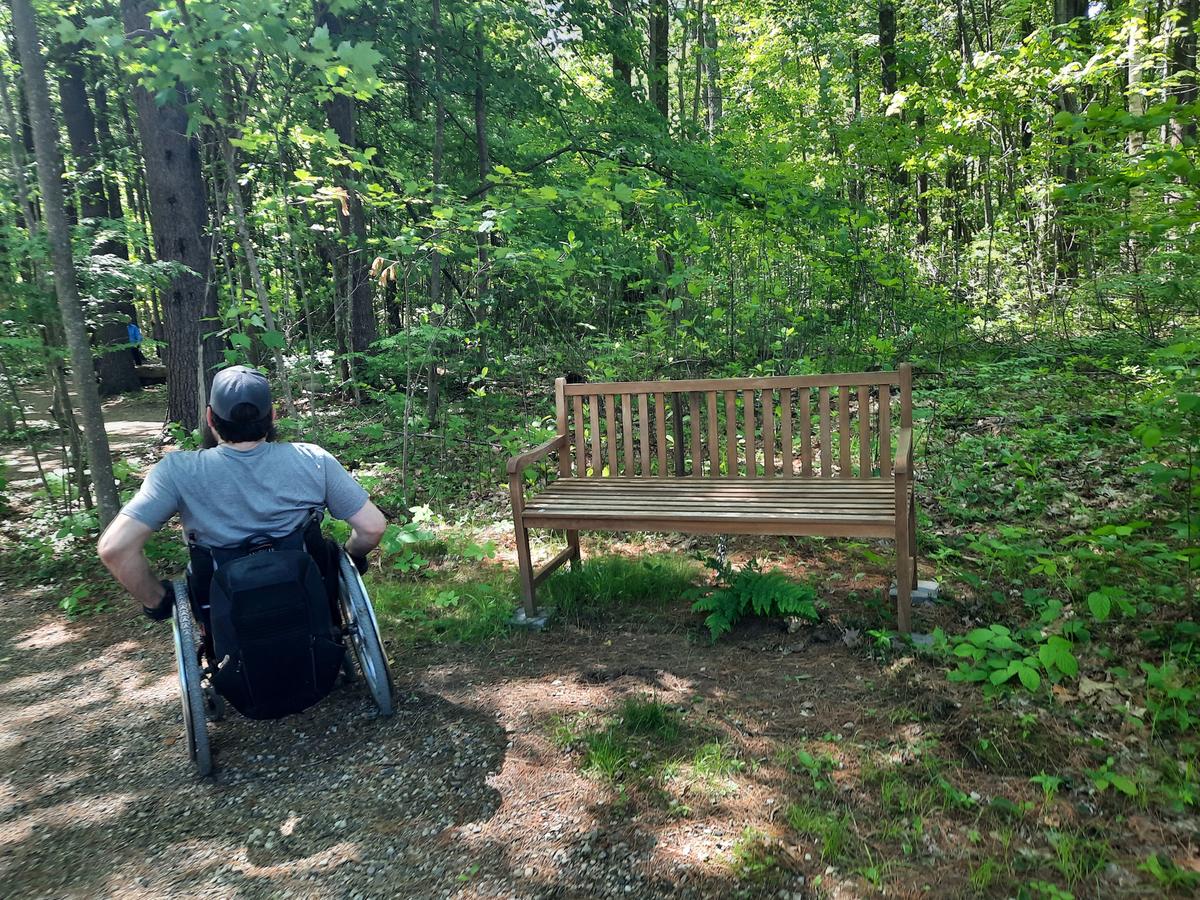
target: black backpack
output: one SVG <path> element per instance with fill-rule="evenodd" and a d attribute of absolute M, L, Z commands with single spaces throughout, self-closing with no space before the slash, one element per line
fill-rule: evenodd
<path fill-rule="evenodd" d="M 235 548 L 192 548 L 195 562 L 198 550 L 211 558 L 212 572 L 208 595 L 209 634 L 214 688 L 244 715 L 256 719 L 277 718 L 305 710 L 326 696 L 333 687 L 344 658 L 344 649 L 330 603 L 336 595 L 336 548 L 320 536 L 318 513 L 299 529 L 283 538 L 254 537 Z M 323 555 L 321 567 L 313 555 Z"/>

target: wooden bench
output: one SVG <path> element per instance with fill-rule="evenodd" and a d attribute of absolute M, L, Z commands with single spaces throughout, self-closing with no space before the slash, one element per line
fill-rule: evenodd
<path fill-rule="evenodd" d="M 527 616 L 536 616 L 535 588 L 565 562 L 580 561 L 580 530 L 789 535 L 895 538 L 897 549 L 897 621 L 900 632 L 911 631 L 910 590 L 916 586 L 915 508 L 913 499 L 911 366 L 902 363 L 898 371 L 775 377 L 569 384 L 561 377 L 555 383 L 557 434 L 550 442 L 510 458 L 508 468 L 523 603 Z M 565 529 L 568 546 L 537 572 L 531 563 L 529 528 Z M 527 500 L 525 469 L 553 452 L 558 454 L 558 478 Z"/>

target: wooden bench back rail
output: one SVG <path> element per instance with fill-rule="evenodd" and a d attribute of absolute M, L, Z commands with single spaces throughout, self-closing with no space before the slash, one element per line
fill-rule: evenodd
<path fill-rule="evenodd" d="M 560 476 L 589 478 L 619 477 L 772 478 L 814 477 L 871 479 L 892 477 L 898 433 L 912 422 L 911 370 L 906 364 L 899 371 L 775 377 L 569 384 L 556 380 L 557 431 L 568 439 L 560 454 Z"/>

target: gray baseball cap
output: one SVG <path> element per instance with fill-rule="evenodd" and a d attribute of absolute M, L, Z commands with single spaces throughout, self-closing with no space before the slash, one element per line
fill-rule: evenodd
<path fill-rule="evenodd" d="M 231 419 L 233 410 L 238 404 L 249 403 L 258 410 L 258 418 L 264 418 L 271 413 L 271 395 L 268 381 L 261 372 L 245 366 L 237 365 L 219 371 L 214 377 L 210 393 L 209 404 L 215 414 L 226 421 Z"/>

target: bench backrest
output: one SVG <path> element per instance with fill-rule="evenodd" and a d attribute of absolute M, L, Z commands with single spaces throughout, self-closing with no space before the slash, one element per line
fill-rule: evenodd
<path fill-rule="evenodd" d="M 750 378 L 705 379 L 569 384 L 559 377 L 555 384 L 558 433 L 568 435 L 568 446 L 560 454 L 560 477 L 782 477 L 891 478 L 898 428 L 912 426 L 911 367 L 903 363 L 898 371 Z"/>

